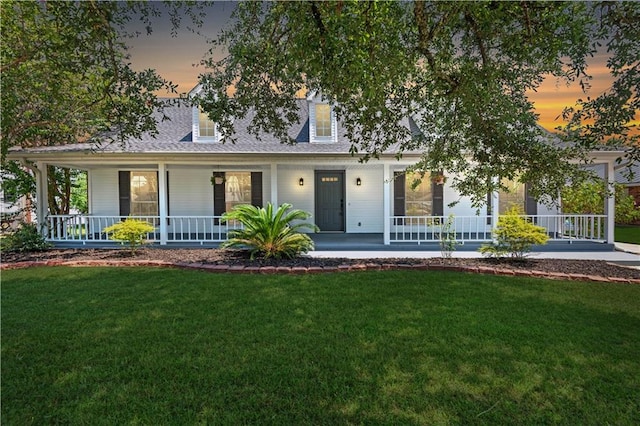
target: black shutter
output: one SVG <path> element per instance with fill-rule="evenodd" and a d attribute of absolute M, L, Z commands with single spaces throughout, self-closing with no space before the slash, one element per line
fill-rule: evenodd
<path fill-rule="evenodd" d="M 405 182 L 406 178 L 404 172 L 394 172 L 394 216 L 405 216 Z"/>
<path fill-rule="evenodd" d="M 532 215 L 534 216 L 538 214 L 537 211 L 537 204 L 538 206 L 537 200 L 533 197 L 531 195 L 529 189 L 529 184 L 525 182 L 525 207 L 524 205 L 526 215 Z"/>
<path fill-rule="evenodd" d="M 213 173 L 214 181 L 213 189 L 214 193 L 214 216 L 221 216 L 225 211 L 225 186 L 224 181 L 225 177 L 225 173 L 221 172 Z M 215 177 L 222 178 L 220 184 L 215 183 Z"/>
<path fill-rule="evenodd" d="M 493 200 L 492 194 L 490 191 L 487 195 L 487 225 L 491 225 L 492 211 L 492 198 Z"/>
<path fill-rule="evenodd" d="M 119 216 L 129 216 L 130 214 L 131 203 L 130 184 L 130 171 L 119 171 Z"/>
<path fill-rule="evenodd" d="M 258 207 L 263 207 L 262 188 L 262 172 L 251 172 L 251 205 Z"/>
<path fill-rule="evenodd" d="M 438 184 L 432 181 L 432 216 L 444 216 L 444 198 L 443 194 L 444 184 Z"/>

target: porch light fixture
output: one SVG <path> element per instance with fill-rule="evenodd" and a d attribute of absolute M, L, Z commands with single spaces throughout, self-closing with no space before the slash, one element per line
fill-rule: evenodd
<path fill-rule="evenodd" d="M 299 179 L 299 186 L 303 186 L 304 184 L 304 180 L 301 176 Z"/>
<path fill-rule="evenodd" d="M 362 185 L 362 181 L 360 177 L 359 176 L 356 180 L 356 184 L 357 186 L 361 186 Z"/>

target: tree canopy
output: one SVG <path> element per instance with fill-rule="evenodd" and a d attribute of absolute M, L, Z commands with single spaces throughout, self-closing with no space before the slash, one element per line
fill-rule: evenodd
<path fill-rule="evenodd" d="M 3 187 L 19 195 L 32 193 L 35 186 L 33 175 L 18 164 L 4 161 L 8 150 L 16 145 L 23 148 L 86 142 L 106 143 L 123 140 L 156 130 L 155 110 L 162 112 L 168 103 L 156 95 L 157 91 L 175 92 L 175 86 L 151 69 L 136 71 L 131 67 L 126 40 L 137 35 L 128 31 L 127 23 L 139 18 L 151 33 L 151 19 L 163 12 L 156 5 L 144 2 L 82 1 L 8 1 L 0 1 L 1 21 L 0 66 L 2 99 L 0 116 Z M 68 213 L 73 191 L 72 170 L 49 167 L 49 205 L 53 213 Z M 195 27 L 201 24 L 202 8 L 183 2 L 169 4 L 168 10 L 174 30 L 180 25 L 181 18 L 188 18 Z"/>
<path fill-rule="evenodd" d="M 154 111 L 161 111 L 166 104 L 155 93 L 163 89 L 174 93 L 174 85 L 150 69 L 137 71 L 131 67 L 128 53 L 126 24 L 135 18 L 150 23 L 151 17 L 159 13 L 154 5 L 140 2 L 84 1 L 2 1 L 0 5 L 2 18 L 0 25 L 2 41 L 0 45 L 0 60 L 2 101 L 1 110 L 1 153 L 3 162 L 9 148 L 14 146 L 29 147 L 93 141 L 123 140 L 155 129 Z M 177 26 L 180 15 L 175 13 L 178 8 L 198 23 L 198 14 L 176 3 L 172 22 Z"/>
<path fill-rule="evenodd" d="M 306 1 L 302 2 L 239 2 L 230 25 L 220 33 L 205 63 L 209 69 L 200 79 L 203 89 L 198 101 L 226 136 L 233 136 L 233 119 L 256 111 L 249 130 L 257 136 L 267 131 L 292 144 L 286 131 L 297 119 L 295 98 L 305 91 L 318 93 L 333 106 L 352 144 L 351 151 L 366 162 L 398 143 L 400 152 L 419 151 L 422 155 L 415 169 L 428 171 L 447 170 L 455 187 L 479 206 L 485 202 L 487 193 L 498 188 L 503 177 L 530 182 L 533 196 L 554 198 L 569 178 L 580 179 L 580 170 L 568 160 L 585 160 L 585 153 L 608 136 L 595 137 L 588 132 L 615 132 L 627 139 L 630 123 L 637 112 L 638 44 L 638 3 L 601 4 L 580 2 L 411 2 Z M 619 77 L 619 89 L 611 92 L 614 99 L 603 108 L 615 116 L 615 105 L 626 111 L 616 117 L 617 126 L 584 127 L 578 115 L 572 123 L 572 144 L 563 143 L 537 126 L 535 109 L 526 95 L 550 75 L 567 80 L 588 80 L 586 61 L 596 50 L 601 41 L 614 52 L 609 65 Z M 411 115 L 422 132 L 413 135 L 402 119 Z M 578 113 L 585 119 L 592 105 L 585 102 Z M 215 59 L 218 48 L 226 51 L 223 59 Z M 629 89 L 636 98 L 629 102 Z"/>

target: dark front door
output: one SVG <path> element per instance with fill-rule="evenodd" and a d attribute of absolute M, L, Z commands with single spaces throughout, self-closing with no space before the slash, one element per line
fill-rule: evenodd
<path fill-rule="evenodd" d="M 344 232 L 345 228 L 345 204 L 344 171 L 316 171 L 315 180 L 315 208 L 316 224 L 321 231 L 330 232 Z"/>

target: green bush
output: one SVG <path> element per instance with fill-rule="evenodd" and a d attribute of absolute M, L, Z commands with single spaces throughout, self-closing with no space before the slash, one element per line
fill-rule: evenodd
<path fill-rule="evenodd" d="M 496 228 L 493 233 L 494 242 L 490 244 L 486 244 L 480 247 L 480 253 L 493 257 L 504 257 L 508 255 L 513 258 L 523 260 L 530 251 L 532 246 L 538 244 L 546 244 L 549 238 L 544 227 L 537 226 L 524 218 L 522 208 L 515 206 L 499 217 Z"/>
<path fill-rule="evenodd" d="M 131 250 L 131 256 L 135 255 L 135 252 L 138 247 L 146 242 L 145 237 L 148 233 L 155 231 L 155 227 L 146 221 L 137 219 L 128 218 L 124 221 L 115 224 L 108 227 L 104 228 L 102 232 L 107 233 L 110 239 L 122 242 L 122 244 L 127 244 Z"/>
<path fill-rule="evenodd" d="M 295 221 L 305 221 L 312 215 L 299 209 L 290 210 L 293 205 L 284 203 L 275 212 L 270 202 L 266 207 L 262 208 L 250 205 L 236 205 L 232 211 L 224 214 L 221 221 L 226 222 L 234 220 L 243 224 L 244 229 L 230 231 L 230 238 L 220 245 L 223 247 L 241 247 L 251 249 L 251 259 L 258 255 L 264 258 L 293 258 L 314 248 L 314 243 L 308 235 L 299 232 L 300 229 L 305 228 L 318 232 L 318 228 L 314 225 L 305 222 L 293 223 Z"/>
<path fill-rule="evenodd" d="M 44 251 L 51 247 L 51 244 L 46 241 L 44 237 L 39 231 L 37 225 L 32 223 L 21 223 L 18 229 L 1 240 L 2 250 L 8 252 Z"/>
<path fill-rule="evenodd" d="M 448 259 L 452 257 L 452 253 L 456 250 L 456 246 L 459 244 L 456 238 L 455 226 L 455 218 L 453 214 L 450 214 L 446 220 L 442 225 L 440 235 L 440 241 L 439 241 L 442 257 Z"/>
<path fill-rule="evenodd" d="M 563 213 L 578 214 L 604 214 L 605 197 L 607 193 L 607 183 L 601 180 L 594 180 L 584 182 L 579 185 L 569 186 L 563 189 L 561 196 Z M 615 222 L 619 224 L 625 224 L 632 223 L 640 219 L 640 209 L 635 205 L 633 196 L 629 195 L 627 190 L 623 185 L 615 184 Z"/>

